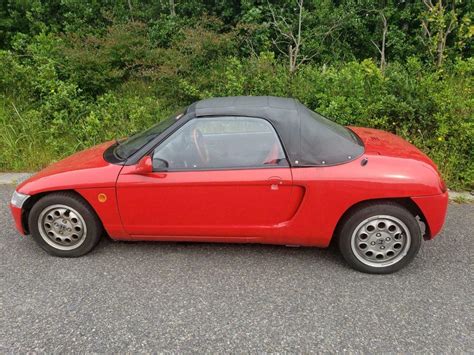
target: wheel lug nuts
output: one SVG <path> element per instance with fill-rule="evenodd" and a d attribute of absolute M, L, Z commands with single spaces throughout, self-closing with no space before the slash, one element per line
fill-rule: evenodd
<path fill-rule="evenodd" d="M 380 246 L 380 249 L 385 249 L 385 246 Z"/>
<path fill-rule="evenodd" d="M 381 233 L 376 233 L 376 236 L 379 237 L 381 236 Z"/>
<path fill-rule="evenodd" d="M 373 245 L 377 244 L 373 241 L 369 244 Z"/>
<path fill-rule="evenodd" d="M 389 236 L 388 238 L 387 236 L 386 241 L 390 241 L 391 240 Z"/>

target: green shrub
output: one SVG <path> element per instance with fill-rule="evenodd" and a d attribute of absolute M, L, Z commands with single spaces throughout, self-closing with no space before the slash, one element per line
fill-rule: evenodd
<path fill-rule="evenodd" d="M 155 47 L 173 27 L 172 18 L 156 26 L 151 34 L 138 22 L 113 26 L 99 38 L 94 35 L 55 35 L 41 33 L 29 39 L 18 34 L 14 50 L 0 52 L 0 170 L 36 170 L 75 151 L 112 139 L 122 137 L 143 129 L 196 100 L 214 96 L 241 95 L 269 95 L 295 97 L 308 106 L 342 124 L 373 127 L 391 131 L 406 138 L 428 154 L 437 164 L 451 188 L 474 188 L 474 123 L 473 116 L 474 96 L 473 89 L 474 59 L 459 60 L 441 70 L 435 70 L 413 57 L 404 63 L 390 62 L 383 74 L 372 59 L 329 65 L 303 64 L 294 75 L 290 75 L 286 64 L 271 52 L 264 51 L 248 58 L 237 57 L 233 33 L 219 34 L 211 26 L 186 28 L 179 31 L 179 41 L 171 41 L 159 48 Z"/>

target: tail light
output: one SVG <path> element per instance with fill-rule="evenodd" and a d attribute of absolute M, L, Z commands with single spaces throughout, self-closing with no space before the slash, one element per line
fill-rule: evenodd
<path fill-rule="evenodd" d="M 445 182 L 440 176 L 440 188 L 443 193 L 447 191 L 447 187 Z"/>

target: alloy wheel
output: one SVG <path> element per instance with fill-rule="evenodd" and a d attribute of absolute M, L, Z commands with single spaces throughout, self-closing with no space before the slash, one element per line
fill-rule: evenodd
<path fill-rule="evenodd" d="M 71 250 L 80 246 L 85 240 L 87 233 L 87 226 L 82 216 L 74 209 L 68 206 L 60 204 L 56 204 L 43 209 L 38 218 L 38 227 L 41 236 L 47 244 L 55 248 L 62 250 Z"/>
<path fill-rule="evenodd" d="M 361 222 L 355 229 L 351 238 L 351 247 L 354 254 L 361 262 L 369 266 L 376 267 L 384 267 L 392 265 L 401 260 L 407 253 L 410 247 L 411 241 L 411 235 L 407 226 L 400 220 L 392 216 L 384 215 L 376 215 L 368 218 Z"/>

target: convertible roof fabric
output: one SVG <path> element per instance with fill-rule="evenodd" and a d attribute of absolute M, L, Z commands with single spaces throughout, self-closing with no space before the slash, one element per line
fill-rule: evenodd
<path fill-rule="evenodd" d="M 310 110 L 295 99 L 266 96 L 243 96 L 239 97 L 226 97 L 206 99 L 196 102 L 189 107 L 187 113 L 194 113 L 196 117 L 213 116 L 241 116 L 262 118 L 268 120 L 275 128 L 281 139 L 292 166 L 321 166 L 339 164 L 355 159 L 364 152 L 364 148 L 359 138 L 350 130 L 333 122 Z"/>

